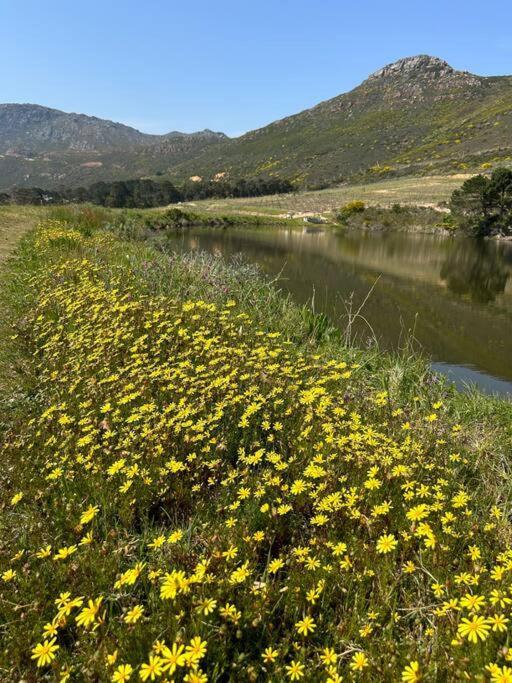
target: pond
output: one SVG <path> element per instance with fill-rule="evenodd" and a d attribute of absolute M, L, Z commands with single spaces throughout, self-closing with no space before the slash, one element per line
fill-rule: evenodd
<path fill-rule="evenodd" d="M 395 350 L 411 343 L 430 358 L 435 369 L 448 375 L 460 388 L 469 383 L 478 385 L 484 391 L 512 396 L 512 243 L 421 234 L 361 231 L 348 231 L 308 226 L 303 229 L 190 229 L 169 235 L 169 248 L 180 251 L 201 250 L 228 257 L 241 253 L 250 261 L 258 263 L 267 274 L 279 277 L 280 287 L 291 294 L 299 303 L 313 302 L 315 311 L 326 313 L 334 323 L 345 328 L 349 312 L 355 313 L 364 304 L 353 328 L 360 345 L 376 339 L 381 348 Z"/>

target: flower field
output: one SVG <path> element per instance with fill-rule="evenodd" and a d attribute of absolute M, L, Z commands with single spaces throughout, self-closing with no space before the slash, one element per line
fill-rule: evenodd
<path fill-rule="evenodd" d="M 28 237 L 18 256 L 16 286 L 24 292 L 12 322 L 10 344 L 25 355 L 15 361 L 24 382 L 8 402 L 0 423 L 2 462 L 0 484 L 0 681 L 160 681 L 326 681 L 512 681 L 512 549 L 506 484 L 500 496 L 489 482 L 491 469 L 453 408 L 449 392 L 437 382 L 426 383 L 407 396 L 377 381 L 362 352 L 295 342 L 286 329 L 262 324 L 264 312 L 243 302 L 236 289 L 190 297 L 198 266 L 170 262 L 169 273 L 181 268 L 189 284 L 180 288 L 159 275 L 159 259 L 104 230 L 84 231 L 62 222 L 47 221 Z"/>

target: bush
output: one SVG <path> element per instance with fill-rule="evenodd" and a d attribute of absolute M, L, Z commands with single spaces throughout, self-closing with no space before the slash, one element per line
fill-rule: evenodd
<path fill-rule="evenodd" d="M 445 214 L 441 221 L 437 225 L 437 226 L 447 230 L 452 231 L 456 230 L 458 226 L 456 221 L 452 214 L 448 213 L 449 214 Z"/>
<path fill-rule="evenodd" d="M 364 202 L 359 200 L 354 200 L 344 205 L 339 211 L 336 217 L 338 221 L 343 223 L 347 221 L 352 215 L 364 212 L 366 207 Z"/>

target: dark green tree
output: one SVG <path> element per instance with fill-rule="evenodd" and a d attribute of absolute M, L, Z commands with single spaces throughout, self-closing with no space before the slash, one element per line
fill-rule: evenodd
<path fill-rule="evenodd" d="M 45 191 L 38 188 L 21 188 L 13 192 L 13 201 L 22 204 L 60 203 L 71 202 L 89 202 L 103 206 L 125 208 L 149 208 L 173 204 L 178 202 L 210 198 L 247 197 L 287 192 L 291 192 L 294 188 L 290 181 L 276 178 L 253 178 L 248 180 L 244 179 L 231 180 L 202 180 L 198 182 L 187 181 L 181 188 L 177 188 L 168 180 L 135 179 L 123 181 L 106 182 L 102 181 L 93 184 L 87 188 L 61 188 L 57 191 Z"/>
<path fill-rule="evenodd" d="M 486 193 L 490 182 L 488 178 L 482 175 L 477 175 L 465 181 L 460 189 L 454 191 L 451 196 L 450 205 L 451 212 L 459 224 L 464 230 L 473 234 L 479 234 L 482 230 L 488 218 L 488 208 L 486 204 Z"/>
<path fill-rule="evenodd" d="M 25 204 L 40 205 L 46 203 L 44 191 L 41 188 L 34 187 L 30 188 L 15 188 L 12 193 L 12 198 L 15 204 Z"/>
<path fill-rule="evenodd" d="M 487 210 L 491 212 L 494 220 L 494 226 L 496 230 L 505 234 L 509 234 L 512 224 L 512 170 L 504 168 L 498 168 L 493 172 L 488 186 L 485 191 L 484 198 L 484 203 Z"/>
<path fill-rule="evenodd" d="M 465 181 L 461 188 L 453 192 L 450 202 L 450 207 L 453 216 L 460 226 L 467 232 L 476 236 L 484 236 L 494 234 L 500 234 L 507 235 L 512 234 L 512 169 L 498 168 L 492 174 L 490 178 L 480 175 L 475 176 Z"/>
<path fill-rule="evenodd" d="M 89 201 L 95 204 L 105 205 L 106 200 L 110 193 L 110 184 L 105 182 L 100 181 L 100 182 L 95 183 L 88 188 L 89 196 Z"/>
<path fill-rule="evenodd" d="M 105 199 L 105 206 L 116 208 L 122 208 L 130 206 L 130 193 L 125 183 L 121 181 L 117 181 L 110 184 L 110 191 L 108 195 Z"/>

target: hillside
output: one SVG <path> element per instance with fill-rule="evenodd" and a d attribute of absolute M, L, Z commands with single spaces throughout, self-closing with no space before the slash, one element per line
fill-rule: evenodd
<path fill-rule="evenodd" d="M 34 105 L 0 105 L 0 190 L 20 185 L 50 188 L 91 184 L 96 181 L 163 175 L 179 181 L 195 176 L 212 178 L 220 172 L 229 177 L 277 176 L 293 180 L 300 186 L 312 188 L 331 185 L 344 181 L 373 180 L 386 177 L 470 172 L 512 161 L 512 76 L 484 77 L 456 70 L 440 58 L 422 55 L 400 60 L 377 71 L 354 89 L 309 109 L 233 139 L 208 130 L 193 134 L 171 133 L 161 136 L 147 135 L 125 125 L 77 114 L 70 114 Z"/>
<path fill-rule="evenodd" d="M 67 113 L 51 108 L 30 104 L 0 104 L 0 153 L 33 154 L 62 150 L 87 151 L 144 144 L 154 138 L 126 125 L 81 114 Z"/>
<path fill-rule="evenodd" d="M 196 155 L 210 145 L 228 138 L 223 134 L 207 130 L 189 134 L 174 131 L 164 135 L 148 135 L 126 125 L 81 114 L 71 114 L 33 104 L 0 104 L 0 189 L 6 189 L 16 185 L 54 187 L 60 185 L 75 185 L 86 184 L 101 180 L 121 179 L 165 172 L 173 165 Z"/>
<path fill-rule="evenodd" d="M 190 160 L 174 169 L 175 176 L 210 175 L 220 172 L 236 175 L 279 174 L 310 186 L 333 183 L 340 180 L 424 173 L 448 172 L 479 168 L 483 162 L 512 159 L 512 77 L 482 77 L 456 70 L 439 58 L 421 55 L 400 60 L 377 71 L 355 89 L 295 115 L 283 119 L 241 137 L 205 150 L 197 159 Z"/>

